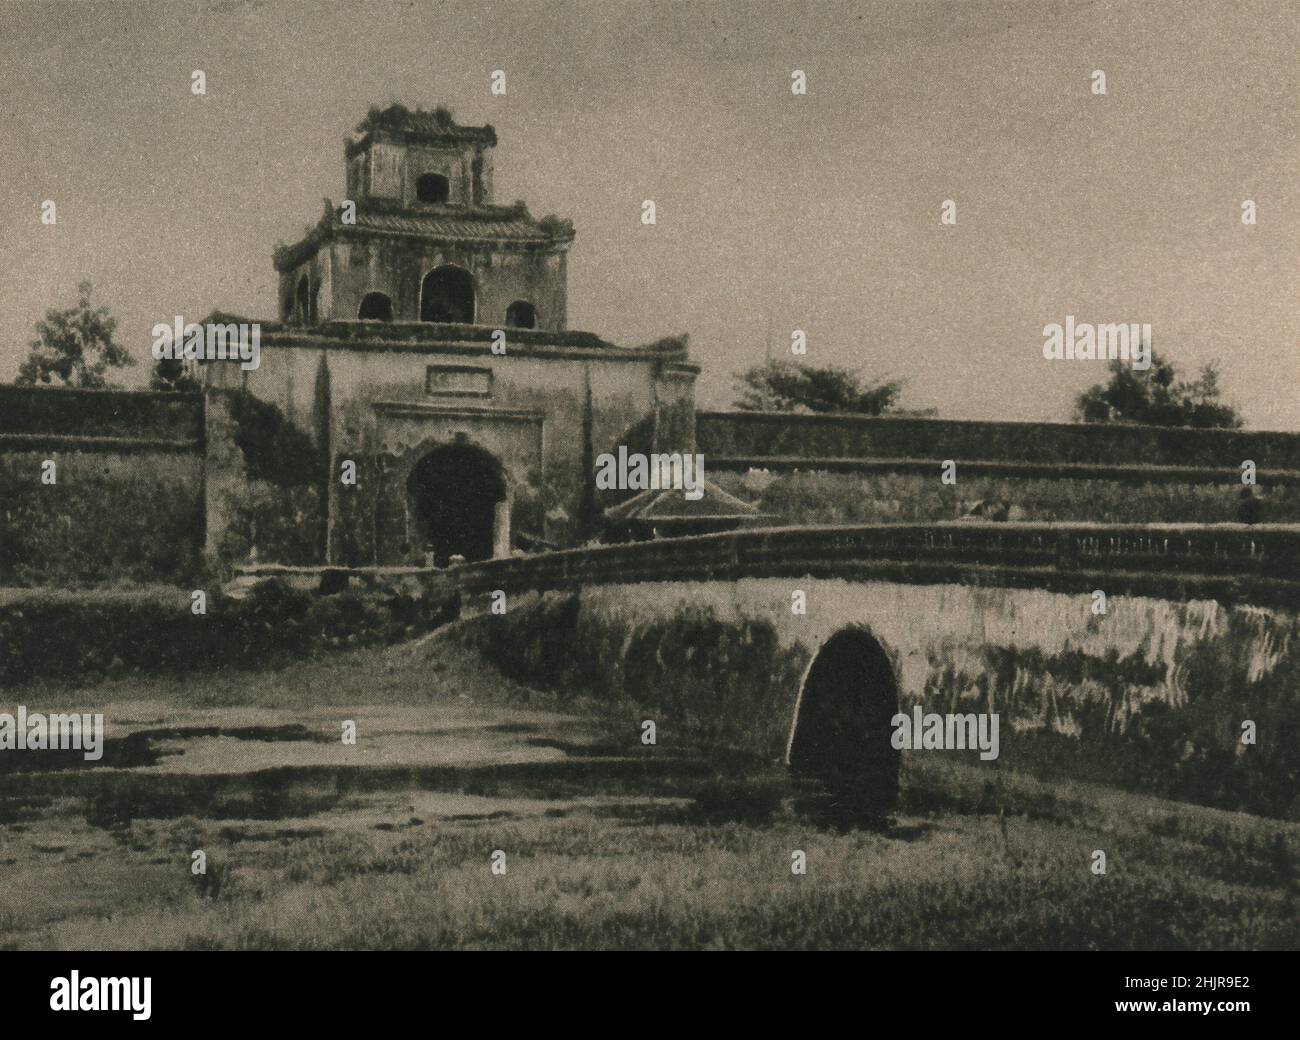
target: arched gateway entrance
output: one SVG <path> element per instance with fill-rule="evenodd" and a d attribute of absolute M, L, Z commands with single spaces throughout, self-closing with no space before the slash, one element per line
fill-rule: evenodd
<path fill-rule="evenodd" d="M 451 556 L 458 554 L 470 561 L 508 555 L 510 546 L 507 486 L 501 464 L 489 452 L 468 443 L 459 441 L 432 449 L 413 467 L 407 482 L 414 543 L 418 551 L 431 545 L 437 565 L 445 566 Z"/>
<path fill-rule="evenodd" d="M 880 816 L 892 810 L 897 801 L 901 755 L 891 744 L 891 718 L 898 712 L 899 693 L 890 662 L 882 646 L 862 628 L 847 628 L 833 635 L 822 647 L 809 665 L 801 687 L 787 753 L 791 773 L 817 781 L 831 794 L 841 815 L 856 817 Z"/>

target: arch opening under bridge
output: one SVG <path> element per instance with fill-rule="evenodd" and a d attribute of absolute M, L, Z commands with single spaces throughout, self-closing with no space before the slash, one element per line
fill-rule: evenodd
<path fill-rule="evenodd" d="M 839 815 L 850 817 L 877 817 L 889 813 L 897 804 L 901 753 L 891 745 L 892 718 L 899 710 L 899 690 L 891 662 L 882 645 L 865 628 L 851 627 L 836 632 L 818 651 L 803 676 L 787 749 L 787 763 L 795 776 L 818 782 L 830 795 Z"/>

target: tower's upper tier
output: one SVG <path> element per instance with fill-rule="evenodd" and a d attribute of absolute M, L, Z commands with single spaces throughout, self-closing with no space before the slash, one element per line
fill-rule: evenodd
<path fill-rule="evenodd" d="M 372 108 L 345 146 L 348 197 L 362 204 L 373 201 L 413 209 L 424 203 L 481 206 L 492 203 L 492 150 L 497 143 L 493 126 L 459 126 L 446 108 L 412 111 L 398 103 L 384 109 Z"/>
<path fill-rule="evenodd" d="M 571 222 L 556 217 L 532 218 L 523 202 L 506 207 L 492 203 L 492 152 L 497 140 L 492 126 L 458 126 L 445 108 L 424 111 L 395 104 L 383 109 L 373 108 L 345 145 L 348 197 L 339 208 L 328 203 L 319 222 L 297 243 L 276 248 L 282 320 L 308 325 L 324 320 L 415 321 L 521 327 L 557 331 L 565 329 L 567 301 L 566 253 L 575 236 Z"/>

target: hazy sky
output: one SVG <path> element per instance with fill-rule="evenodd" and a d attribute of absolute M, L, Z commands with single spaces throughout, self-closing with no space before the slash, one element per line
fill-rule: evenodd
<path fill-rule="evenodd" d="M 319 218 L 322 197 L 343 198 L 342 139 L 372 103 L 447 104 L 461 123 L 496 125 L 496 199 L 573 218 L 578 231 L 569 264 L 570 325 L 629 345 L 688 331 L 706 406 L 731 402 L 731 372 L 762 360 L 767 340 L 786 353 L 792 328 L 808 332 L 809 359 L 907 379 L 903 403 L 958 418 L 1067 419 L 1077 391 L 1105 376 L 1102 362 L 1044 360 L 1042 329 L 1048 322 L 1151 322 L 1155 346 L 1188 372 L 1217 359 L 1227 394 L 1256 428 L 1300 429 L 1300 235 L 1297 230 L 1300 3 L 1281 2 L 1001 3 L 966 2 L 540 3 L 327 2 L 41 3 L 7 0 L 0 7 L 0 264 L 0 379 L 10 379 L 44 310 L 73 303 L 78 281 L 89 277 L 143 363 L 153 322 L 201 317 L 214 307 L 269 319 L 277 313 L 271 249 Z M 641 226 L 640 202 L 655 199 L 659 225 Z M 190 94 L 191 70 L 207 72 L 208 97 Z M 790 94 L 791 70 L 808 73 L 808 96 Z M 56 199 L 59 224 L 41 226 L 38 207 Z M 490 95 L 490 72 L 506 70 L 508 95 Z M 940 226 L 942 200 L 957 202 L 957 226 Z M 1092 69 L 1106 72 L 1108 96 L 1091 95 Z M 1259 225 L 1243 227 L 1239 207 L 1257 201 Z"/>

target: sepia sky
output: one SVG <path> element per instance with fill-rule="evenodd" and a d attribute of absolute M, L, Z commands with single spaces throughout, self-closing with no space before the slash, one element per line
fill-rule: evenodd
<path fill-rule="evenodd" d="M 629 345 L 688 331 L 703 405 L 729 405 L 732 372 L 763 359 L 767 342 L 787 357 L 791 329 L 807 331 L 810 360 L 907 380 L 902 404 L 956 418 L 1068 419 L 1076 393 L 1106 376 L 1103 362 L 1044 360 L 1042 327 L 1049 322 L 1150 322 L 1155 346 L 1188 374 L 1217 359 L 1227 396 L 1256 428 L 1300 429 L 1300 239 L 1297 222 L 1300 8 L 1293 2 L 816 2 L 689 3 L 192 0 L 184 3 L 6 3 L 0 6 L 0 379 L 10 380 L 45 309 L 73 304 L 78 281 L 88 278 L 119 320 L 120 337 L 142 360 L 127 379 L 144 382 L 151 324 L 219 309 L 270 319 L 277 313 L 271 251 L 320 217 L 322 197 L 343 198 L 342 140 L 372 103 L 447 104 L 461 123 L 496 125 L 496 201 L 526 200 L 535 216 L 556 211 L 578 227 L 569 265 L 569 324 Z M 208 97 L 190 95 L 191 70 L 207 72 Z M 640 225 L 640 202 L 655 199 L 659 225 Z M 808 96 L 790 94 L 791 70 L 807 71 Z M 507 72 L 507 96 L 489 94 L 491 70 Z M 44 198 L 58 202 L 58 225 L 39 223 Z M 940 226 L 942 200 L 957 202 L 957 226 Z M 1106 71 L 1108 96 L 1090 94 L 1092 69 Z M 1258 226 L 1240 223 L 1245 198 L 1258 203 Z"/>

